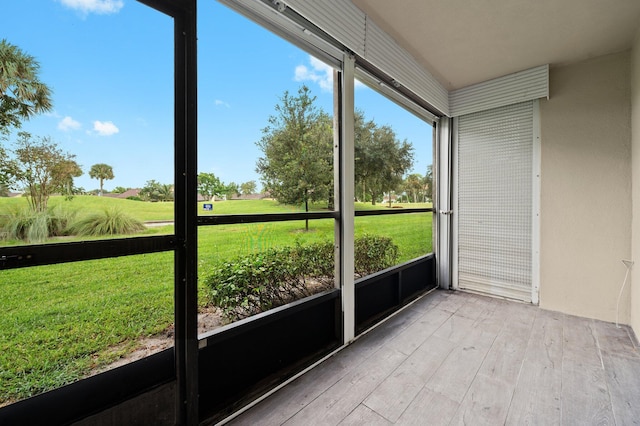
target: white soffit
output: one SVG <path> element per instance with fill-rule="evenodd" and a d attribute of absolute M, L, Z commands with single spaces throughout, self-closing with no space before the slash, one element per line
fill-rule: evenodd
<path fill-rule="evenodd" d="M 449 100 L 450 116 L 454 117 L 504 106 L 549 96 L 549 86 L 548 82 L 549 68 L 548 64 L 537 67 L 487 81 L 469 86 L 449 92 Z"/>
<path fill-rule="evenodd" d="M 543 64 L 559 65 L 573 63 L 630 49 L 640 24 L 640 0 L 403 0 L 399 1 L 381 0 L 351 0 L 356 5 L 390 35 L 450 91 Z"/>

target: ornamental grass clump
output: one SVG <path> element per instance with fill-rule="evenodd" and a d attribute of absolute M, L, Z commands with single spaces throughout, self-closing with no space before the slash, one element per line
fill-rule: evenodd
<path fill-rule="evenodd" d="M 55 208 L 50 208 L 42 212 L 38 212 L 28 208 L 16 208 L 11 211 L 0 220 L 0 226 L 1 234 L 4 239 L 25 241 L 29 243 L 43 243 L 47 238 L 68 235 L 69 231 L 69 226 L 73 221 L 76 213 L 57 207 Z"/>
<path fill-rule="evenodd" d="M 97 236 L 127 234 L 132 234 L 145 230 L 144 224 L 116 208 L 107 208 L 101 212 L 92 214 L 79 220 L 72 225 L 70 230 L 72 234 L 80 236 Z"/>

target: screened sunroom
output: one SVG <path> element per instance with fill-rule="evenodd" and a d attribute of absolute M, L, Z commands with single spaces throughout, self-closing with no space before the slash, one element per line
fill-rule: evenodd
<path fill-rule="evenodd" d="M 43 79 L 55 81 L 56 110 L 21 125 L 28 132 L 52 131 L 82 161 L 116 164 L 115 177 L 141 172 L 148 184 L 130 200 L 110 194 L 84 195 L 50 197 L 50 204 L 83 220 L 85 210 L 114 204 L 145 219 L 143 228 L 129 236 L 62 233 L 41 241 L 4 237 L 0 246 L 3 324 L 0 424 L 412 424 L 633 423 L 640 415 L 640 359 L 640 276 L 633 270 L 639 244 L 640 104 L 640 7 L 636 1 L 540 3 L 502 1 L 494 4 L 424 2 L 261 0 L 107 0 L 92 2 L 51 1 L 36 15 L 23 3 L 1 18 L 7 39 L 39 59 Z M 35 37 L 20 22 L 29 19 L 52 35 Z M 17 196 L 0 216 L 12 219 Z"/>

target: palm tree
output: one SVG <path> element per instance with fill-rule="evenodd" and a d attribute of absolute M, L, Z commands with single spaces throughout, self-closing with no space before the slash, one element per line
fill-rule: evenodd
<path fill-rule="evenodd" d="M 20 127 L 21 121 L 29 119 L 36 114 L 52 110 L 51 90 L 38 79 L 39 63 L 31 56 L 25 53 L 19 48 L 3 39 L 0 42 L 0 133 L 7 133 L 11 126 Z"/>
<path fill-rule="evenodd" d="M 110 180 L 114 178 L 113 168 L 109 165 L 102 163 L 94 164 L 91 168 L 89 172 L 90 178 L 99 180 L 100 189 L 99 192 L 99 196 L 102 196 L 103 192 L 103 180 Z"/>
<path fill-rule="evenodd" d="M 174 196 L 173 189 L 173 185 L 167 184 L 161 184 L 159 188 L 159 195 L 160 201 L 173 201 Z"/>

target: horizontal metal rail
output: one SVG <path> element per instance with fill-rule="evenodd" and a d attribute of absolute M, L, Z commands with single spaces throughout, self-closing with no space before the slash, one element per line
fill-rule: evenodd
<path fill-rule="evenodd" d="M 355 210 L 355 217 L 362 216 L 374 216 L 381 215 L 402 214 L 419 213 L 432 212 L 435 210 L 432 208 L 394 208 L 386 210 Z"/>
<path fill-rule="evenodd" d="M 323 211 L 321 212 L 308 212 L 286 213 L 252 214 L 215 215 L 207 216 L 198 216 L 198 226 L 216 225 L 235 224 L 250 223 L 271 222 L 285 221 L 302 220 L 335 219 L 339 219 L 339 212 L 333 211 Z"/>
<path fill-rule="evenodd" d="M 334 219 L 339 219 L 340 212 L 334 211 L 323 211 L 320 212 L 273 213 L 257 214 L 240 214 L 220 215 L 198 216 L 198 226 L 204 226 L 219 225 L 252 223 L 260 223 L 284 221 L 305 220 Z M 355 216 L 373 216 L 397 214 L 404 214 L 434 212 L 434 208 L 398 208 L 400 209 L 376 210 L 359 210 L 355 211 Z"/>
<path fill-rule="evenodd" d="M 178 246 L 175 235 L 128 238 L 105 240 L 72 242 L 49 244 L 0 247 L 0 270 L 4 270 L 18 268 L 108 258 L 159 252 L 174 250 Z"/>

